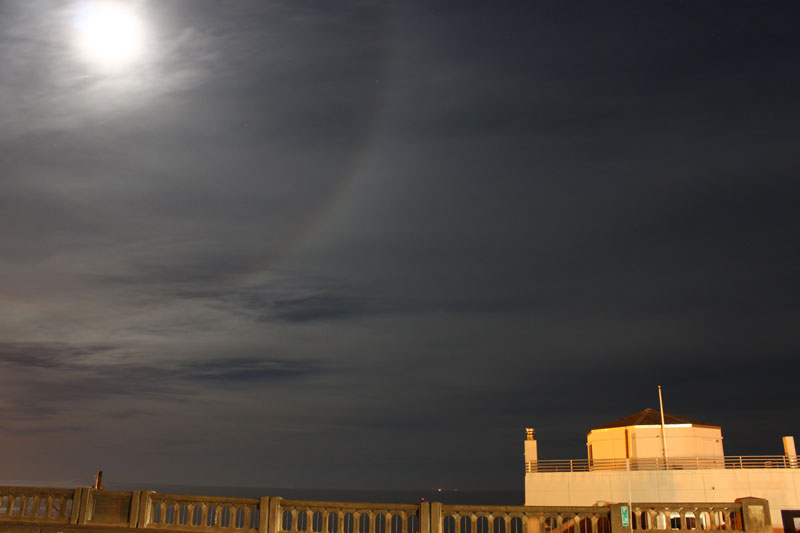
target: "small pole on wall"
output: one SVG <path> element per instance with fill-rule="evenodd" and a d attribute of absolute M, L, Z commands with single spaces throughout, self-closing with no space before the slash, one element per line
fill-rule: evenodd
<path fill-rule="evenodd" d="M 95 478 L 93 486 L 94 489 L 100 490 L 104 490 L 104 485 L 103 487 L 102 480 L 103 474 L 102 470 L 98 470 L 96 474 L 95 473 Z"/>
<path fill-rule="evenodd" d="M 663 403 L 662 392 L 661 386 L 659 384 L 658 388 L 659 394 L 659 398 L 661 421 L 661 429 L 662 447 L 665 466 L 665 469 L 668 469 L 667 463 L 668 459 L 666 438 L 665 431 L 665 423 Z"/>
<path fill-rule="evenodd" d="M 626 460 L 626 464 L 628 483 L 628 503 L 629 523 L 631 531 L 633 531 L 633 516 L 634 516 L 632 504 L 631 474 L 630 458 L 628 457 Z"/>

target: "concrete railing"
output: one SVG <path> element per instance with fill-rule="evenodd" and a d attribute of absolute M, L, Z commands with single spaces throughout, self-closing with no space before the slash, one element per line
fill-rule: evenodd
<path fill-rule="evenodd" d="M 648 470 L 692 470 L 715 469 L 775 469 L 798 468 L 798 463 L 796 458 L 784 455 L 773 456 L 732 456 L 700 457 L 670 457 L 665 459 L 661 457 L 630 459 L 630 469 L 635 471 Z M 564 459 L 529 461 L 525 463 L 525 473 L 580 472 L 616 470 L 625 470 L 629 467 L 625 458 L 620 459 Z"/>
<path fill-rule="evenodd" d="M 730 503 L 635 503 L 630 510 L 623 504 L 582 507 L 444 505 L 440 503 L 399 504 L 284 500 L 280 497 L 238 498 L 162 494 L 151 491 L 118 492 L 81 488 L 72 490 L 37 488 L 0 487 L 0 533 L 80 533 L 88 531 L 150 530 L 212 533 L 628 533 L 653 530 L 740 531 L 751 533 L 771 533 L 768 501 L 756 498 L 746 498 Z"/>
<path fill-rule="evenodd" d="M 280 498 L 271 498 L 270 519 L 268 533 L 292 532 L 341 533 L 415 533 L 423 531 L 428 532 L 429 505 L 369 503 L 306 501 L 284 500 Z M 423 524 L 421 518 L 425 519 Z"/>
<path fill-rule="evenodd" d="M 0 487 L 0 522 L 11 521 L 44 523 L 53 524 L 65 524 L 74 523 L 73 518 L 77 519 L 77 515 L 74 511 L 81 489 L 45 489 L 25 487 Z"/>
<path fill-rule="evenodd" d="M 634 503 L 631 514 L 631 528 L 638 531 L 657 530 L 716 530 L 745 531 L 744 526 L 741 503 L 723 504 L 694 504 L 690 503 L 658 504 L 652 504 Z"/>
<path fill-rule="evenodd" d="M 462 506 L 431 503 L 431 533 L 548 533 L 552 532 L 567 533 L 611 533 L 611 507 L 557 507 L 523 506 Z"/>

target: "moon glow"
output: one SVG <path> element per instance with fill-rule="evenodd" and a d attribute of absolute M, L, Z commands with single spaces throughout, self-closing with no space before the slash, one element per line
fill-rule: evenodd
<path fill-rule="evenodd" d="M 85 60 L 105 69 L 114 69 L 126 66 L 140 58 L 144 51 L 144 27 L 142 19 L 136 11 L 123 3 L 105 2 L 88 2 L 79 5 L 75 15 L 74 23 L 77 35 L 77 44 L 81 57 Z"/>

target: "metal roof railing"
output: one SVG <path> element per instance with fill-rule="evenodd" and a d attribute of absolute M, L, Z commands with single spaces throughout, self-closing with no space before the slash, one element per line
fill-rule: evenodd
<path fill-rule="evenodd" d="M 800 461 L 797 457 L 782 455 L 764 455 L 760 456 L 726 456 L 704 457 L 670 457 L 665 460 L 663 457 L 630 459 L 630 470 L 635 471 L 674 470 L 731 469 L 763 469 L 772 468 L 783 469 L 800 467 Z M 627 470 L 626 459 L 597 459 L 591 461 L 587 459 L 565 459 L 529 461 L 525 463 L 525 473 L 581 472 Z"/>

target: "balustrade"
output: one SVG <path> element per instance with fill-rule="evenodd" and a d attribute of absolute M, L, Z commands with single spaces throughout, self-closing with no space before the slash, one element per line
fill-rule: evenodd
<path fill-rule="evenodd" d="M 768 501 L 755 498 L 746 498 L 729 503 L 634 503 L 630 513 L 630 523 L 622 526 L 622 504 L 586 507 L 572 507 L 444 505 L 440 503 L 398 504 L 285 500 L 279 497 L 239 498 L 161 494 L 151 491 L 118 492 L 81 488 L 75 490 L 30 488 L 0 487 L 0 533 L 24 533 L 34 526 L 44 533 L 56 533 L 64 523 L 71 527 L 100 526 L 111 529 L 144 529 L 206 533 L 618 533 L 660 530 L 701 531 L 746 531 L 750 533 L 767 533 L 771 530 Z"/>
<path fill-rule="evenodd" d="M 143 506 L 144 518 L 140 527 L 189 531 L 240 531 L 244 533 L 257 533 L 259 529 L 260 500 L 248 498 L 230 498 L 163 494 L 150 492 L 147 505 Z"/>
<path fill-rule="evenodd" d="M 59 524 L 70 523 L 72 517 L 73 503 L 76 491 L 72 489 L 62 489 L 19 487 L 0 487 L 0 521 L 21 521 L 54 523 Z"/>
<path fill-rule="evenodd" d="M 688 531 L 692 530 L 707 531 L 717 531 L 721 530 L 734 531 L 744 531 L 744 526 L 742 518 L 742 505 L 737 503 L 725 504 L 677 504 L 634 504 L 631 515 L 631 524 L 632 530 L 639 531 L 662 530 L 675 530 Z"/>
<path fill-rule="evenodd" d="M 610 510 L 606 507 L 544 507 L 522 506 L 465 506 L 443 505 L 441 509 L 441 531 L 432 531 L 432 533 L 611 533 Z"/>
<path fill-rule="evenodd" d="M 316 502 L 284 500 L 279 499 L 278 510 L 279 532 L 336 533 L 419 533 L 419 505 L 340 502 Z"/>

